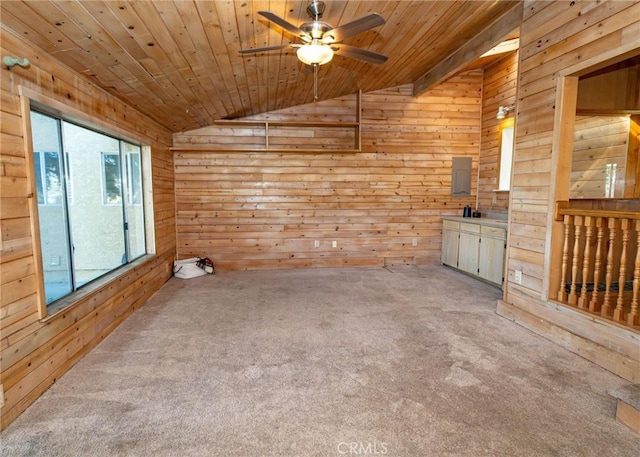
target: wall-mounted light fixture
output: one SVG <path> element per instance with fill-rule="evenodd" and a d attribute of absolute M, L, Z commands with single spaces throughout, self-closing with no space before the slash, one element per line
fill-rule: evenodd
<path fill-rule="evenodd" d="M 509 113 L 515 110 L 515 105 L 510 105 L 506 106 L 499 106 L 498 111 L 496 117 L 498 119 L 504 119 L 508 114 Z"/>

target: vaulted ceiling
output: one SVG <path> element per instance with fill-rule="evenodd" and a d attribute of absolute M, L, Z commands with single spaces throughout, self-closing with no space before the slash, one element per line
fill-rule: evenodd
<path fill-rule="evenodd" d="M 309 20 L 306 10 L 308 0 L 125 1 L 111 0 L 22 1 L 4 0 L 0 4 L 2 26 L 34 44 L 113 94 L 173 131 L 183 131 L 213 124 L 215 119 L 240 117 L 293 106 L 313 101 L 313 72 L 296 58 L 295 49 L 288 48 L 252 55 L 240 55 L 240 49 L 294 43 L 296 39 L 257 13 L 262 10 L 270 11 L 296 25 Z M 466 45 L 469 49 L 461 54 L 467 59 L 477 47 L 468 45 L 488 27 L 499 20 L 519 2 L 500 0 L 468 1 L 379 1 L 340 0 L 327 2 L 322 20 L 336 27 L 376 11 L 387 20 L 384 25 L 348 38 L 343 42 L 389 56 L 387 63 L 378 65 L 340 56 L 319 68 L 318 95 L 321 100 L 361 91 L 368 91 L 427 80 L 430 73 Z"/>

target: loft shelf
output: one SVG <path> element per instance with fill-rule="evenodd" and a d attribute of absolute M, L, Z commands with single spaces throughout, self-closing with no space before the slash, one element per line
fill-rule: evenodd
<path fill-rule="evenodd" d="M 333 153 L 338 154 L 349 154 L 362 152 L 357 149 L 348 149 L 312 148 L 304 149 L 282 148 L 271 148 L 267 149 L 249 148 L 222 148 L 218 146 L 212 147 L 196 147 L 190 146 L 188 147 L 174 147 L 168 148 L 174 152 L 200 152 L 223 153 L 233 153 L 237 152 L 256 153 L 299 153 L 303 154 L 308 153 L 320 153 L 329 154 Z"/>
<path fill-rule="evenodd" d="M 352 153 L 361 152 L 361 102 L 362 94 L 359 90 L 356 100 L 356 105 L 355 122 L 342 122 L 330 121 L 326 122 L 302 121 L 271 120 L 267 119 L 262 120 L 250 119 L 223 119 L 214 121 L 214 124 L 220 126 L 255 126 L 264 129 L 264 145 L 262 149 L 237 147 L 223 148 L 219 146 L 210 147 L 194 146 L 169 148 L 173 151 L 233 152 L 237 151 L 248 152 L 271 152 L 316 153 Z M 270 145 L 270 127 L 295 127 L 303 129 L 325 128 L 342 129 L 353 129 L 353 147 L 341 148 L 307 148 L 303 149 L 285 148 Z"/>
<path fill-rule="evenodd" d="M 360 125 L 360 122 L 330 122 L 294 121 L 282 121 L 260 120 L 241 120 L 243 119 L 235 120 L 231 119 L 229 120 L 223 119 L 225 120 L 218 120 L 214 121 L 216 125 L 241 126 L 241 125 L 276 126 L 308 127 L 317 127 L 321 128 L 326 127 L 330 128 L 333 127 L 355 127 Z"/>

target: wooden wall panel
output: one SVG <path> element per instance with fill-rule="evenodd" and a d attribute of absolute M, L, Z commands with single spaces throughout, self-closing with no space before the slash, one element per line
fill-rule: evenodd
<path fill-rule="evenodd" d="M 511 112 L 505 120 L 496 119 L 498 107 L 515 105 L 516 99 L 518 52 L 514 51 L 484 69 L 483 85 L 482 128 L 479 164 L 478 189 L 478 208 L 483 214 L 492 213 L 506 215 L 508 211 L 509 199 L 509 192 L 495 192 L 499 183 L 501 134 L 501 129 L 510 122 L 512 126 L 515 112 Z"/>
<path fill-rule="evenodd" d="M 31 66 L 26 68 L 1 69 L 0 142 L 0 282 L 1 286 L 0 317 L 1 366 L 0 381 L 4 395 L 1 424 L 3 429 L 65 372 L 163 284 L 171 275 L 172 261 L 175 255 L 175 217 L 173 163 L 170 132 L 92 84 L 42 51 L 27 44 L 2 27 L 1 32 L 1 54 L 30 58 Z M 73 304 L 60 313 L 43 320 L 39 319 L 37 293 L 36 259 L 34 255 L 29 201 L 32 197 L 27 182 L 27 160 L 23 136 L 19 90 L 21 86 L 41 96 L 45 96 L 102 122 L 151 147 L 156 247 L 156 256 L 137 262 L 135 266 L 103 287 L 84 294 Z"/>
<path fill-rule="evenodd" d="M 233 145 L 244 147 L 250 142 L 252 131 L 216 126 L 174 135 L 178 257 L 207 256 L 221 269 L 287 268 L 353 266 L 379 266 L 391 263 L 437 263 L 440 257 L 441 215 L 460 215 L 465 204 L 474 204 L 476 167 L 479 146 L 482 72 L 474 71 L 452 79 L 414 99 L 410 85 L 362 94 L 362 153 L 233 152 Z M 252 117 L 283 121 L 353 122 L 355 116 L 354 95 Z M 474 157 L 472 196 L 451 198 L 451 159 L 455 156 Z M 299 147 L 318 147 L 301 134 L 297 138 Z M 208 145 L 199 151 L 187 149 Z"/>
<path fill-rule="evenodd" d="M 564 2 L 526 1 L 524 11 L 524 20 L 521 27 L 516 128 L 516 145 L 514 153 L 514 178 L 510 198 L 510 237 L 508 249 L 506 290 L 504 303 L 511 305 L 519 322 L 602 365 L 610 368 L 616 364 L 601 362 L 602 357 L 618 360 L 639 360 L 638 354 L 628 353 L 611 344 L 607 332 L 627 341 L 634 340 L 637 348 L 637 334 L 599 321 L 590 325 L 586 320 L 572 322 L 562 310 L 550 312 L 560 306 L 547 298 L 551 267 L 550 260 L 551 253 L 558 250 L 551 234 L 555 195 L 567 195 L 569 187 L 568 179 L 556 188 L 556 177 L 559 172 L 563 176 L 568 163 L 556 161 L 554 153 L 555 116 L 564 106 L 557 106 L 558 76 L 583 66 L 612 58 L 617 50 L 640 49 L 640 3 L 621 1 L 586 1 Z M 522 271 L 521 285 L 514 282 L 514 270 Z M 640 376 L 637 372 L 630 377 L 621 370 L 613 369 L 617 374 L 638 380 Z M 566 338 L 570 334 L 576 338 Z"/>
<path fill-rule="evenodd" d="M 578 84 L 577 110 L 588 113 L 603 113 L 636 111 L 640 110 L 640 56 L 632 61 L 628 61 L 623 64 L 619 63 L 607 68 L 606 72 L 602 70 L 581 78 Z"/>
<path fill-rule="evenodd" d="M 512 231 L 520 229 L 519 224 L 537 225 L 542 230 L 547 231 L 547 216 L 553 213 L 550 204 L 550 194 L 555 191 L 552 187 L 552 170 L 556 166 L 551 163 L 556 95 L 557 72 L 579 62 L 594 58 L 624 43 L 636 41 L 640 47 L 640 39 L 630 31 L 637 30 L 640 5 L 636 3 L 611 1 L 599 3 L 586 1 L 569 2 L 544 2 L 530 1 L 525 6 L 525 18 L 521 30 L 518 112 L 516 118 L 516 144 L 514 160 L 514 179 L 510 201 Z M 531 252 L 531 264 L 521 265 L 524 277 L 530 276 L 542 282 L 541 272 L 548 246 L 543 249 Z M 542 299 L 546 292 L 536 288 L 533 293 Z M 509 266 L 509 277 L 513 277 L 513 266 Z M 527 199 L 519 199 L 522 194 Z"/>

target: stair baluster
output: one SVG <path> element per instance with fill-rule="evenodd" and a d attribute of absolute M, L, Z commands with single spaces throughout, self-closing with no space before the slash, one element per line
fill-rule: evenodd
<path fill-rule="evenodd" d="M 584 218 L 584 224 L 586 228 L 585 239 L 585 245 L 582 274 L 582 284 L 580 296 L 578 303 L 578 307 L 581 309 L 588 309 L 588 301 L 587 288 L 590 270 L 591 250 L 591 246 L 593 231 L 593 217 L 588 216 Z"/>
<path fill-rule="evenodd" d="M 614 256 L 614 250 L 616 237 L 617 223 L 617 219 L 611 217 L 608 218 L 609 238 L 608 252 L 606 262 L 605 285 L 605 289 L 603 305 L 601 309 L 601 316 L 611 316 L 611 286 L 613 278 Z"/>
<path fill-rule="evenodd" d="M 567 276 L 568 263 L 569 255 L 569 246 L 571 227 L 573 220 L 573 216 L 565 215 L 564 218 L 564 240 L 562 260 L 561 273 L 561 277 L 560 288 L 558 294 L 558 299 L 563 302 L 567 300 L 567 295 L 565 287 L 565 283 Z"/>
<path fill-rule="evenodd" d="M 574 230 L 574 243 L 572 255 L 571 281 L 568 299 L 568 303 L 572 305 L 577 305 L 577 279 L 579 268 L 581 249 L 580 251 L 581 231 L 584 218 L 581 216 L 575 216 L 574 221 L 575 225 Z"/>
<path fill-rule="evenodd" d="M 628 325 L 640 325 L 639 306 L 640 282 L 640 220 L 635 220 L 635 228 L 637 236 L 637 250 L 634 264 L 633 281 L 633 292 L 630 312 L 627 317 L 627 321 Z"/>
<path fill-rule="evenodd" d="M 594 286 L 590 303 L 589 304 L 589 311 L 594 312 L 599 312 L 600 310 L 601 304 L 598 299 L 599 297 L 598 285 L 600 280 L 601 274 L 602 261 L 605 225 L 605 219 L 602 217 L 598 217 L 596 222 L 597 236 L 594 272 Z"/>

